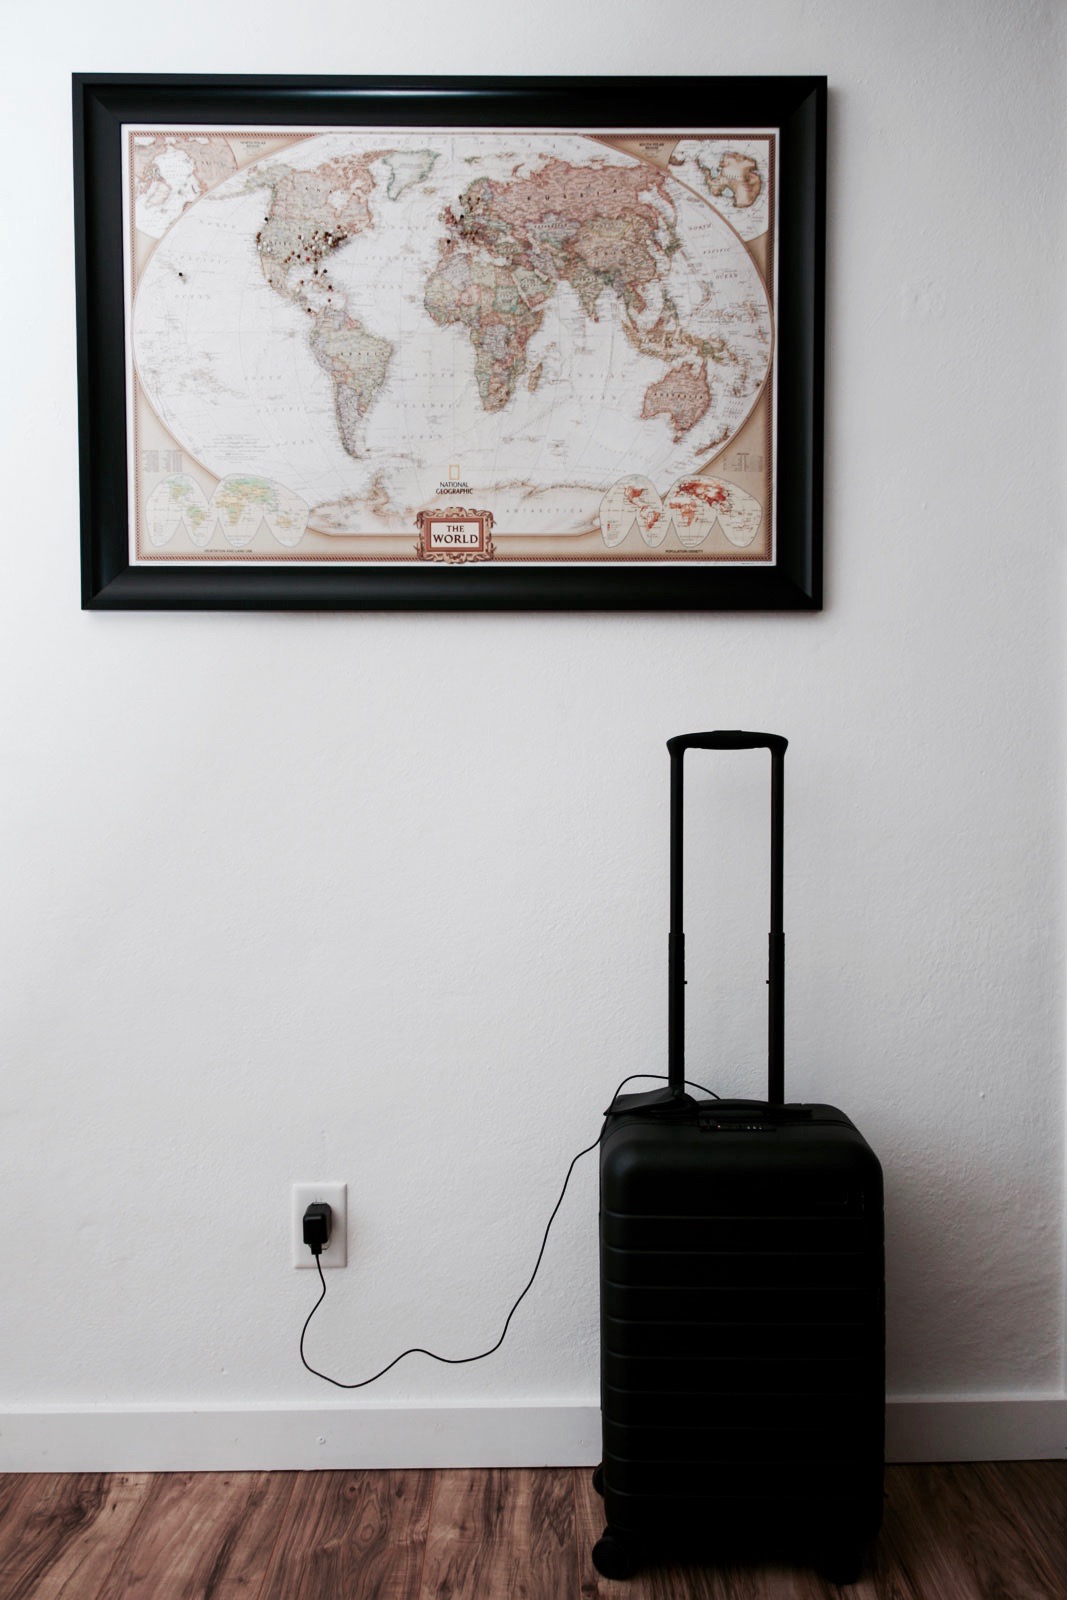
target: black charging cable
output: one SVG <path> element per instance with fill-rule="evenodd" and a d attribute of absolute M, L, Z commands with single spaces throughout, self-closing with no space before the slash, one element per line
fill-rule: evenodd
<path fill-rule="evenodd" d="M 509 1311 L 500 1336 L 492 1346 L 477 1354 L 461 1357 L 445 1357 L 423 1347 L 409 1347 L 370 1378 L 348 1383 L 333 1378 L 310 1365 L 304 1354 L 305 1337 L 312 1319 L 325 1298 L 326 1286 L 321 1260 L 321 1240 L 319 1250 L 308 1240 L 313 1251 L 321 1285 L 320 1295 L 308 1315 L 300 1335 L 299 1350 L 301 1362 L 311 1374 L 339 1388 L 350 1390 L 365 1387 L 377 1381 L 409 1355 L 422 1354 L 437 1362 L 445 1364 L 466 1364 L 482 1360 L 495 1353 L 502 1344 L 516 1311 L 534 1283 L 544 1255 L 552 1225 L 561 1206 L 574 1168 L 578 1161 L 602 1143 L 603 1127 L 596 1140 L 575 1155 L 571 1161 L 559 1196 L 547 1222 L 535 1264 L 529 1279 Z M 625 1077 L 614 1092 L 608 1110 L 613 1108 L 623 1088 L 635 1079 L 668 1081 L 665 1075 L 636 1073 Z M 685 1080 L 686 1087 L 697 1088 L 715 1100 L 721 1097 L 702 1085 Z"/>

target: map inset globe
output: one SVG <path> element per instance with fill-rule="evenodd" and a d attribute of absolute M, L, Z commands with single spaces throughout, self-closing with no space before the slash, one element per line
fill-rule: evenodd
<path fill-rule="evenodd" d="M 223 181 L 192 201 L 163 234 L 137 286 L 132 341 L 137 374 L 153 408 L 179 445 L 216 477 L 266 478 L 310 507 L 309 527 L 339 535 L 410 532 L 418 511 L 433 507 L 449 482 L 461 481 L 470 503 L 493 511 L 497 535 L 578 532 L 597 527 L 602 497 L 620 478 L 639 470 L 662 491 L 721 449 L 749 415 L 769 371 L 773 324 L 765 286 L 742 242 L 713 206 L 657 167 L 577 136 L 360 132 L 313 135 Z"/>

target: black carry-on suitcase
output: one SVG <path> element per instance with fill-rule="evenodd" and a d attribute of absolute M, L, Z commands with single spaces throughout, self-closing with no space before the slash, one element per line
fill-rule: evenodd
<path fill-rule="evenodd" d="M 607 1112 L 600 1157 L 601 1375 L 603 1459 L 593 1478 L 604 1499 L 607 1527 L 593 1551 L 593 1563 L 605 1577 L 629 1577 L 643 1560 L 677 1555 L 766 1557 L 771 1554 L 813 1561 L 831 1580 L 853 1582 L 882 1520 L 884 1443 L 884 1280 L 882 1175 L 878 1159 L 845 1114 L 831 1105 L 783 1103 L 783 784 L 785 737 L 721 730 L 671 738 L 671 883 L 668 1088 L 619 1097 Z M 769 970 L 769 1084 L 767 1101 L 695 1100 L 686 1093 L 684 1060 L 683 757 L 689 748 L 724 750 L 767 748 L 771 754 L 772 865 Z"/>

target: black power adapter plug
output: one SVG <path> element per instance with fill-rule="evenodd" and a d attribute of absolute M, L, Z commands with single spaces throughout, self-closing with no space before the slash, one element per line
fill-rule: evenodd
<path fill-rule="evenodd" d="M 303 1240 L 315 1256 L 320 1256 L 322 1249 L 328 1246 L 332 1221 L 332 1207 L 327 1203 L 313 1203 L 308 1205 L 303 1216 Z"/>

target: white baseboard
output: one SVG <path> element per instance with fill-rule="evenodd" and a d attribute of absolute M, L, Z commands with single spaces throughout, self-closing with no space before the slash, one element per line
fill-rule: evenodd
<path fill-rule="evenodd" d="M 595 1407 L 534 1405 L 439 1408 L 336 1406 L 319 1408 L 271 1406 L 239 1408 L 78 1408 L 0 1413 L 0 1471 L 174 1471 L 472 1467 L 594 1464 L 599 1458 L 600 1416 Z"/>
<path fill-rule="evenodd" d="M 1041 1397 L 1007 1396 L 996 1398 L 892 1398 L 887 1407 L 886 1452 L 889 1462 L 1067 1459 L 1067 1398 L 1060 1396 Z"/>
<path fill-rule="evenodd" d="M 310 1470 L 318 1469 L 567 1466 L 594 1465 L 600 1454 L 600 1417 L 595 1406 L 366 1407 L 352 1405 L 331 1407 L 93 1407 L 14 1409 L 0 1412 L 0 1472 Z M 1015 1397 L 994 1398 L 891 1398 L 887 1411 L 887 1460 L 901 1462 L 1067 1458 L 1067 1397 Z"/>

